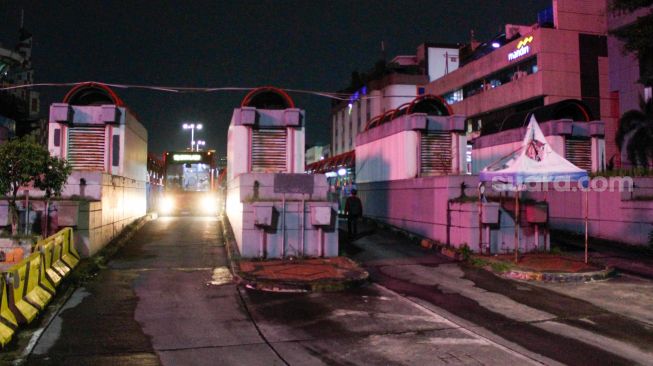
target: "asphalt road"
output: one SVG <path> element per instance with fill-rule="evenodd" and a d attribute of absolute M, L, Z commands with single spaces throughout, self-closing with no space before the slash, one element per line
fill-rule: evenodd
<path fill-rule="evenodd" d="M 653 340 L 650 328 L 584 301 L 545 288 L 501 280 L 484 272 L 462 267 L 446 258 L 415 246 L 400 244 L 401 239 L 385 233 L 371 233 L 345 248 L 369 269 L 376 284 L 338 293 L 297 294 L 252 292 L 229 282 L 225 249 L 216 218 L 163 218 L 147 223 L 118 253 L 97 278 L 75 292 L 42 334 L 26 361 L 30 365 L 307 365 L 418 365 L 575 364 L 612 365 L 646 363 Z"/>

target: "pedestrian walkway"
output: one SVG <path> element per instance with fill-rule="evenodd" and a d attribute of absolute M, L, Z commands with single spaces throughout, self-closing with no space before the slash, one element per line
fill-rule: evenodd
<path fill-rule="evenodd" d="M 617 243 L 595 238 L 590 238 L 589 247 L 589 258 L 591 262 L 605 266 L 614 268 L 621 272 L 628 273 L 650 279 L 653 279 L 653 248 L 630 246 L 625 244 Z M 553 246 L 557 245 L 570 253 L 566 253 L 580 259 L 584 256 L 584 237 L 573 235 L 563 232 L 553 232 L 551 241 Z"/>
<path fill-rule="evenodd" d="M 405 296 L 434 306 L 438 313 L 446 312 L 461 322 L 472 322 L 468 327 L 488 331 L 504 340 L 511 349 L 522 347 L 529 351 L 553 359 L 542 363 L 550 364 L 552 360 L 565 364 L 582 364 L 605 365 L 649 364 L 653 356 L 653 337 L 650 306 L 653 301 L 653 282 L 623 275 L 607 281 L 568 283 L 543 283 L 501 278 L 490 272 L 465 262 L 456 262 L 432 249 L 421 247 L 417 241 L 390 228 L 364 224 L 365 233 L 351 242 L 341 241 L 341 247 L 370 272 L 370 280 Z"/>

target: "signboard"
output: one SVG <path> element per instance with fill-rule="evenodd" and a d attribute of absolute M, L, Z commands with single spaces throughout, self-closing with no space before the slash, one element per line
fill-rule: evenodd
<path fill-rule="evenodd" d="M 192 161 L 201 161 L 203 157 L 199 154 L 174 154 L 171 158 L 175 161 L 181 162 Z"/>
<path fill-rule="evenodd" d="M 291 174 L 283 173 L 274 175 L 274 193 L 280 193 L 313 194 L 314 188 L 314 179 L 313 175 L 305 174 Z"/>
<path fill-rule="evenodd" d="M 508 60 L 511 61 L 515 60 L 524 56 L 530 53 L 530 48 L 529 44 L 533 41 L 533 36 L 528 36 L 519 41 L 516 47 L 516 50 L 508 54 Z"/>

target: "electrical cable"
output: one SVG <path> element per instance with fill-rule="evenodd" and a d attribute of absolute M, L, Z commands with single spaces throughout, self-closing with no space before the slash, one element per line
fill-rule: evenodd
<path fill-rule="evenodd" d="M 109 87 L 121 89 L 137 89 L 176 93 L 207 93 L 237 91 L 250 91 L 256 89 L 256 87 L 197 87 L 175 86 L 163 86 L 153 85 L 131 84 L 107 83 L 99 82 L 63 82 L 59 83 L 35 83 L 0 87 L 0 91 L 7 91 L 34 88 L 43 87 L 73 87 L 81 84 L 90 83 L 95 83 L 105 85 Z M 287 92 L 292 93 L 313 95 L 343 101 L 352 100 L 353 94 L 338 92 L 328 92 L 312 90 L 296 89 L 282 89 Z M 357 98 L 358 100 L 362 100 L 393 97 L 399 97 L 414 98 L 414 95 L 389 95 L 371 96 L 365 95 Z"/>

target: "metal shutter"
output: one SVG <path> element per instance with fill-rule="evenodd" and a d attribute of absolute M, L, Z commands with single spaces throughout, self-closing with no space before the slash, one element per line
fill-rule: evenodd
<path fill-rule="evenodd" d="M 106 144 L 105 135 L 105 127 L 87 126 L 77 126 L 68 129 L 68 154 L 67 158 L 71 166 L 76 170 L 84 170 L 105 171 L 105 148 Z"/>
<path fill-rule="evenodd" d="M 285 129 L 254 129 L 252 132 L 252 145 L 251 160 L 252 172 L 284 172 L 288 169 L 286 168 L 287 132 Z"/>
<path fill-rule="evenodd" d="M 451 132 L 446 132 L 425 131 L 421 134 L 420 149 L 420 176 L 444 175 L 451 173 L 452 157 L 452 147 Z"/>
<path fill-rule="evenodd" d="M 565 138 L 565 158 L 578 167 L 587 171 L 591 171 L 591 141 L 588 139 L 575 139 Z"/>

